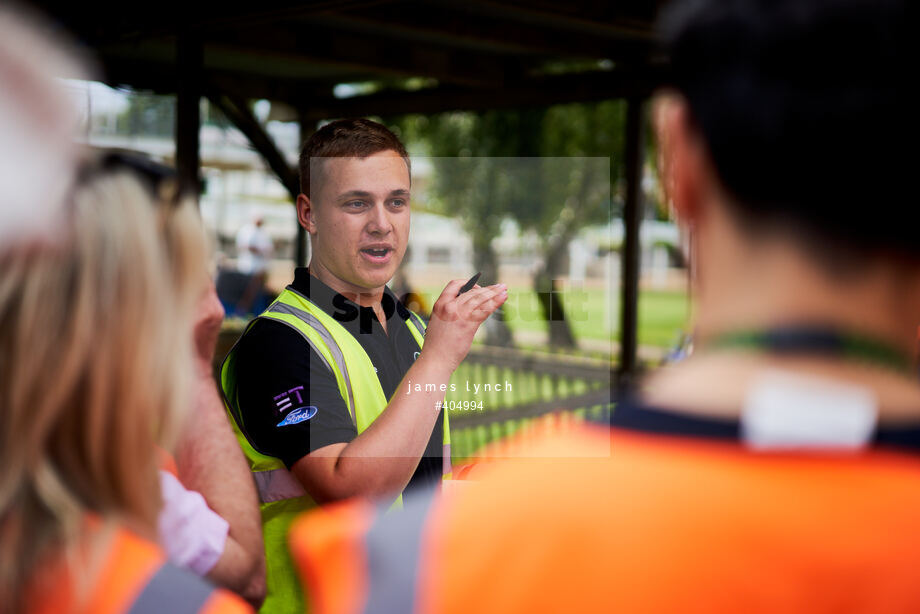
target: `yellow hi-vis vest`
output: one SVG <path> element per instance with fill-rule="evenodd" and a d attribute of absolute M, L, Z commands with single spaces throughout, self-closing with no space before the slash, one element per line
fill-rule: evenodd
<path fill-rule="evenodd" d="M 266 555 L 267 594 L 261 612 L 303 614 L 305 605 L 300 583 L 288 550 L 287 537 L 290 524 L 297 515 L 316 504 L 280 459 L 259 453 L 246 436 L 246 428 L 239 408 L 235 374 L 236 344 L 221 364 L 221 386 L 231 423 L 252 471 L 259 495 Z M 359 435 L 383 412 L 388 403 L 369 357 L 354 336 L 332 317 L 301 294 L 287 287 L 270 306 L 247 326 L 246 334 L 259 317 L 283 322 L 298 332 L 312 347 L 335 376 L 340 392 Z M 443 426 L 444 479 L 450 479 L 450 436 L 448 414 L 445 408 Z M 425 325 L 417 315 L 411 312 L 406 324 L 421 349 L 424 342 Z M 401 507 L 402 497 L 400 493 L 393 507 Z"/>

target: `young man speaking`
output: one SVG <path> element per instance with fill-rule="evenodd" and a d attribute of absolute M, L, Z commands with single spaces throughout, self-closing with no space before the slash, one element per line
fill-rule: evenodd
<path fill-rule="evenodd" d="M 395 497 L 397 505 L 408 488 L 436 483 L 450 470 L 449 433 L 441 390 L 468 351 L 478 326 L 507 299 L 507 289 L 501 284 L 458 294 L 464 280 L 450 281 L 435 304 L 428 328 L 401 304 L 385 284 L 396 272 L 407 246 L 410 223 L 410 161 L 403 145 L 385 126 L 358 118 L 326 124 L 307 141 L 301 155 L 301 193 L 297 203 L 299 221 L 311 235 L 312 257 L 308 268 L 296 270 L 294 281 L 265 312 L 251 324 L 222 366 L 222 386 L 260 492 L 266 546 L 268 594 L 263 610 L 273 612 L 304 611 L 285 542 L 288 525 L 296 513 L 314 505 L 352 497 Z M 432 385 L 403 395 L 409 382 Z"/>

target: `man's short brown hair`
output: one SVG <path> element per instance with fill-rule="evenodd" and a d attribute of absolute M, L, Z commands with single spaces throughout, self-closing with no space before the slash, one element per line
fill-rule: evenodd
<path fill-rule="evenodd" d="M 411 173 L 409 156 L 404 146 L 397 136 L 382 124 L 363 118 L 352 118 L 334 121 L 322 127 L 309 137 L 302 148 L 299 161 L 300 181 L 301 192 L 310 198 L 311 169 L 318 170 L 313 164 L 315 158 L 317 162 L 329 157 L 351 157 L 364 158 L 383 151 L 395 151 L 402 157 Z"/>

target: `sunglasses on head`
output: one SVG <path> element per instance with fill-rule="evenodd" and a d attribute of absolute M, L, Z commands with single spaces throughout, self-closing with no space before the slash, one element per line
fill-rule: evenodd
<path fill-rule="evenodd" d="M 101 175 L 111 174 L 121 172 L 128 172 L 137 179 L 149 192 L 155 202 L 161 202 L 176 205 L 181 201 L 181 195 L 178 188 L 178 175 L 175 169 L 152 159 L 144 155 L 133 152 L 117 151 L 104 151 L 82 166 L 78 174 L 77 183 L 83 183 Z"/>

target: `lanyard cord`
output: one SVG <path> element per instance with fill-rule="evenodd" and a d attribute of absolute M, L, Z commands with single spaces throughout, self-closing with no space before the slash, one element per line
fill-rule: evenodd
<path fill-rule="evenodd" d="M 762 330 L 735 331 L 717 335 L 705 342 L 706 349 L 749 349 L 760 350 L 781 354 L 798 353 L 827 355 L 875 365 L 903 373 L 913 375 L 913 361 L 909 355 L 900 349 L 889 344 L 866 336 L 840 331 L 831 327 L 810 325 L 799 325 Z"/>

